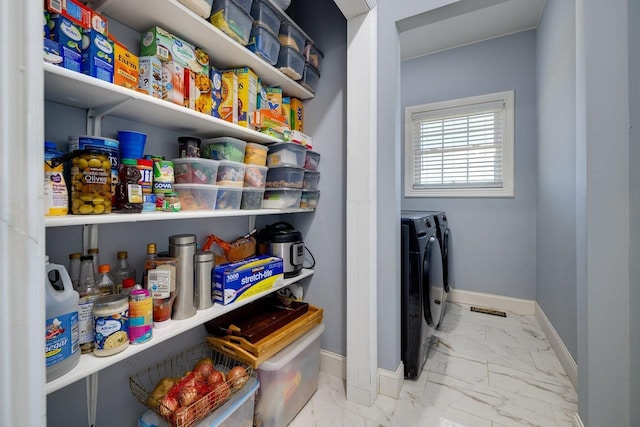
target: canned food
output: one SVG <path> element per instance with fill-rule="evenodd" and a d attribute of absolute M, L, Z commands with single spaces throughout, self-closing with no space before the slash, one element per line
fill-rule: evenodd
<path fill-rule="evenodd" d="M 74 151 L 72 155 L 71 180 L 71 198 L 72 202 L 71 207 L 72 213 L 84 215 L 89 214 L 103 214 L 111 212 L 111 162 L 110 164 L 108 153 L 99 150 L 89 149 Z"/>
<path fill-rule="evenodd" d="M 150 292 L 146 289 L 135 289 L 130 293 L 129 310 L 129 336 L 131 344 L 139 344 L 149 341 L 152 337 L 153 313 L 153 304 Z"/>
<path fill-rule="evenodd" d="M 129 344 L 129 303 L 127 295 L 119 294 L 98 297 L 94 303 L 95 336 L 94 349 L 95 356 L 109 356 L 120 352 L 127 348 Z"/>

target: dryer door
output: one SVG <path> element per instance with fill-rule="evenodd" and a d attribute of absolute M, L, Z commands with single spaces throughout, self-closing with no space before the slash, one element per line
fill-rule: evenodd
<path fill-rule="evenodd" d="M 424 254 L 423 263 L 423 313 L 425 320 L 430 327 L 437 327 L 441 318 L 441 312 L 443 305 L 444 292 L 442 262 L 440 246 L 436 236 L 431 236 L 428 241 Z"/>

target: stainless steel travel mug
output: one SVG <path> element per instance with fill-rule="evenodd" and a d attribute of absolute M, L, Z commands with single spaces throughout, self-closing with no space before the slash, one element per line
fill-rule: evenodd
<path fill-rule="evenodd" d="M 206 251 L 204 252 L 197 252 L 194 259 L 195 269 L 195 278 L 196 284 L 195 288 L 196 292 L 196 306 L 198 310 L 203 310 L 213 306 L 212 293 L 212 286 L 214 263 L 214 256 L 213 252 Z"/>
<path fill-rule="evenodd" d="M 194 286 L 195 286 L 194 275 L 194 256 L 196 252 L 196 235 L 192 234 L 184 234 L 180 235 L 174 235 L 169 237 L 169 255 L 178 259 L 177 278 L 176 282 L 177 294 L 173 307 L 172 318 L 176 320 L 180 320 L 190 318 L 196 314 L 196 306 Z"/>

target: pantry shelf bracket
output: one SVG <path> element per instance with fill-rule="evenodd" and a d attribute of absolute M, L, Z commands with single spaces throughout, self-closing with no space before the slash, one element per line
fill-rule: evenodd
<path fill-rule="evenodd" d="M 88 419 L 88 423 L 89 427 L 94 427 L 96 423 L 97 411 L 98 385 L 98 372 L 90 375 L 85 379 L 86 383 L 86 396 Z"/>
<path fill-rule="evenodd" d="M 125 99 L 102 105 L 101 106 L 88 109 L 87 114 L 87 135 L 97 136 L 101 136 L 101 131 L 102 119 L 107 115 L 114 111 L 122 105 L 135 98 L 130 98 Z"/>
<path fill-rule="evenodd" d="M 248 225 L 249 233 L 253 232 L 255 229 L 256 215 L 249 215 L 248 218 Z"/>
<path fill-rule="evenodd" d="M 89 249 L 94 248 L 98 248 L 98 224 L 84 224 L 83 227 L 83 254 L 87 254 Z"/>

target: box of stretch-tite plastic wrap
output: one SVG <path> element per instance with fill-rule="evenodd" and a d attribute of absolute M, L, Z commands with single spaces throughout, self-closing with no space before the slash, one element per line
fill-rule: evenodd
<path fill-rule="evenodd" d="M 237 301 L 245 299 L 273 288 L 282 286 L 284 278 L 283 273 L 283 262 L 282 258 L 267 256 L 263 255 L 236 262 L 223 264 L 215 267 L 214 275 L 215 281 L 215 302 L 225 305 Z"/>

